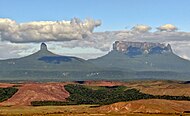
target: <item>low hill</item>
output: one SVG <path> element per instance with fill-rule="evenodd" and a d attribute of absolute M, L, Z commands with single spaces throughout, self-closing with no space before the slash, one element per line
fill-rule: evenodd
<path fill-rule="evenodd" d="M 27 83 L 25 84 L 20 84 L 20 86 L 18 92 L 16 93 L 9 99 L 8 100 L 1 103 L 0 104 L 0 105 L 5 106 L 19 106 L 19 105 L 23 106 L 31 105 L 31 102 L 34 101 L 45 101 L 43 100 L 52 101 L 66 101 L 66 98 L 69 97 L 69 93 L 64 89 L 64 85 L 68 84 L 66 83 L 33 83 Z"/>
<path fill-rule="evenodd" d="M 126 102 L 122 102 L 116 103 L 109 105 L 103 106 L 99 108 L 97 108 L 99 112 L 100 111 L 109 113 L 113 112 L 120 113 L 152 113 L 152 114 L 156 113 L 169 113 L 167 114 L 173 113 L 173 114 L 177 113 L 181 113 L 185 111 L 187 111 L 186 112 L 190 110 L 190 101 L 181 101 L 167 100 L 153 99 L 149 99 L 147 100 L 141 100 Z"/>

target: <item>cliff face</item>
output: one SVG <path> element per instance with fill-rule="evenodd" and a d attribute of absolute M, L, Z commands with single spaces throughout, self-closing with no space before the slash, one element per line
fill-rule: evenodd
<path fill-rule="evenodd" d="M 172 52 L 172 50 L 170 44 L 166 45 L 164 44 L 156 43 L 140 42 L 134 42 L 120 41 L 116 41 L 113 45 L 113 50 L 115 50 L 126 54 L 130 56 L 133 56 L 145 54 L 160 54 L 165 53 Z"/>

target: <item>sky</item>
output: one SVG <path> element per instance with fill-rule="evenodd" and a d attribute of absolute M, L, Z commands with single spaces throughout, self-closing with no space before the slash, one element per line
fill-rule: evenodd
<path fill-rule="evenodd" d="M 1 8 L 0 12 L 0 16 L 6 18 L 10 18 L 19 22 L 25 22 L 47 20 L 55 20 L 53 21 L 62 20 L 69 20 L 74 17 L 82 19 L 88 18 L 99 19 L 102 21 L 102 26 L 95 30 L 97 31 L 120 30 L 131 27 L 137 24 L 146 24 L 155 27 L 165 24 L 169 23 L 174 24 L 180 28 L 180 30 L 189 31 L 190 19 L 189 10 L 190 12 L 190 6 L 189 8 L 190 0 L 55 0 L 13 0 L 1 0 L 0 8 Z"/>
<path fill-rule="evenodd" d="M 111 48 L 111 44 L 116 40 L 139 41 L 146 41 L 157 42 L 170 43 L 175 53 L 184 58 L 190 59 L 190 53 L 188 53 L 188 49 L 190 49 L 190 13 L 189 0 L 29 0 L 0 0 L 0 59 L 4 59 L 25 56 L 38 50 L 40 42 L 47 42 L 50 50 L 62 55 L 75 55 L 86 59 L 100 56 L 107 53 Z"/>

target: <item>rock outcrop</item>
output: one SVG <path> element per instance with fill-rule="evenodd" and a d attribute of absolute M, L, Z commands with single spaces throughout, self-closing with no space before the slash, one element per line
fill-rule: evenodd
<path fill-rule="evenodd" d="M 47 47 L 48 46 L 44 43 L 42 43 L 40 49 L 40 50 L 44 51 L 48 50 Z"/>
<path fill-rule="evenodd" d="M 167 45 L 158 43 L 141 42 L 134 42 L 120 41 L 116 41 L 113 45 L 113 50 L 115 50 L 126 54 L 130 56 L 133 56 L 145 54 L 159 54 L 163 53 L 172 52 L 172 50 L 170 44 Z"/>

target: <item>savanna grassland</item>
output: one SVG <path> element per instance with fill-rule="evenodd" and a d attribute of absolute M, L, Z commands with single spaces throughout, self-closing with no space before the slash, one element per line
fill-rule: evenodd
<path fill-rule="evenodd" d="M 15 115 L 47 115 L 51 116 L 56 115 L 79 115 L 83 116 L 90 115 L 124 115 L 131 116 L 129 115 L 143 116 L 156 115 L 154 116 L 167 115 L 178 115 L 182 114 L 188 115 L 190 107 L 190 84 L 184 82 L 174 81 L 134 81 L 128 82 L 106 81 L 86 81 L 82 82 L 62 82 L 40 83 L 36 83 L 32 82 L 28 83 L 0 83 L 0 92 L 1 90 L 0 99 L 1 100 L 0 107 L 0 115 L 10 116 Z"/>

